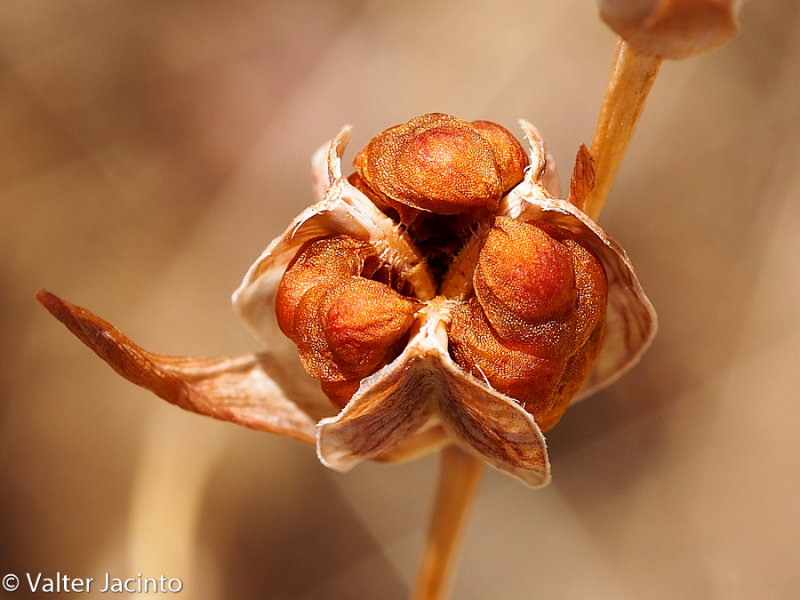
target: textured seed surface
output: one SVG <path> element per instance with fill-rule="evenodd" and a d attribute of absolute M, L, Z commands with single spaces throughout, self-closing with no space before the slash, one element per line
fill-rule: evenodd
<path fill-rule="evenodd" d="M 380 271 L 377 252 L 369 243 L 344 235 L 314 241 L 302 249 L 282 278 L 276 304 L 279 325 L 286 335 L 296 343 L 304 369 L 323 384 L 323 389 L 335 403 L 344 404 L 357 388 L 360 381 L 397 356 L 402 349 L 400 344 L 413 322 L 413 317 L 418 305 L 417 301 L 405 297 L 384 283 L 367 278 Z"/>
<path fill-rule="evenodd" d="M 519 144 L 512 135 L 498 125 L 482 122 L 477 126 L 448 115 L 434 113 L 415 118 L 405 124 L 394 127 L 375 137 L 355 158 L 355 168 L 362 182 L 387 205 L 399 204 L 440 214 L 453 214 L 471 209 L 496 209 L 503 193 L 521 181 L 527 159 Z"/>
<path fill-rule="evenodd" d="M 457 363 L 477 377 L 484 379 L 496 389 L 516 399 L 533 415 L 543 430 L 549 429 L 558 421 L 575 391 L 580 387 L 597 354 L 605 320 L 606 278 L 601 263 L 587 250 L 572 239 L 557 240 L 563 232 L 505 218 L 497 218 L 480 253 L 474 276 L 475 296 L 454 310 L 449 333 L 452 354 Z"/>
<path fill-rule="evenodd" d="M 374 248 L 367 243 L 349 236 L 342 235 L 315 241 L 299 251 L 293 263 L 281 279 L 276 302 L 276 310 L 279 324 L 283 332 L 290 338 L 294 338 L 294 313 L 303 295 L 310 289 L 316 286 L 361 273 L 368 259 L 376 257 Z"/>

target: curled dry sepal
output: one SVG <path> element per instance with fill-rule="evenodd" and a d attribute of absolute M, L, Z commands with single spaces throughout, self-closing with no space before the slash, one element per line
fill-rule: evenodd
<path fill-rule="evenodd" d="M 421 116 L 376 136 L 355 158 L 356 172 L 344 178 L 340 161 L 349 137 L 348 127 L 313 156 L 313 172 L 319 201 L 301 213 L 252 265 L 232 298 L 235 310 L 266 351 L 234 358 L 171 357 L 147 352 L 100 318 L 49 293 L 39 292 L 39 301 L 122 376 L 185 409 L 316 444 L 321 462 L 343 472 L 362 460 L 404 460 L 453 443 L 533 486 L 547 484 L 550 476 L 543 431 L 555 425 L 569 404 L 611 382 L 636 361 L 655 333 L 655 315 L 623 250 L 578 208 L 592 184 L 591 160 L 584 149 L 578 154 L 568 200 L 559 200 L 555 172 L 539 136 L 530 124 L 520 121 L 529 145 L 528 155 L 506 129 L 486 121 L 469 123 L 443 114 Z"/>

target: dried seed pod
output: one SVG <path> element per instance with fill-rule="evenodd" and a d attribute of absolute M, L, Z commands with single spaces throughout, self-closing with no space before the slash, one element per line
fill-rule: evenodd
<path fill-rule="evenodd" d="M 462 218 L 436 214 L 429 203 L 424 207 L 429 229 L 457 227 L 449 242 L 457 244 L 435 260 L 446 259 L 445 270 L 428 268 L 435 255 L 428 247 L 436 238 L 420 227 L 397 227 L 389 202 L 376 202 L 374 167 L 393 163 L 379 151 L 395 156 L 402 141 L 385 139 L 406 136 L 417 125 L 452 123 L 457 121 L 427 116 L 391 129 L 370 141 L 355 161 L 358 174 L 347 179 L 341 173 L 341 156 L 349 133 L 345 130 L 315 160 L 316 180 L 330 182 L 323 199 L 299 216 L 253 266 L 233 298 L 236 309 L 257 335 L 276 330 L 272 290 L 309 239 L 347 234 L 369 243 L 397 276 L 396 288 L 417 305 L 398 356 L 360 381 L 322 382 L 322 387 L 331 399 L 348 400 L 341 412 L 319 422 L 317 447 L 321 460 L 331 467 L 344 471 L 363 459 L 397 459 L 411 457 L 451 440 L 483 456 L 491 464 L 533 485 L 545 484 L 550 476 L 542 430 L 552 427 L 568 404 L 613 380 L 635 361 L 654 333 L 655 317 L 622 249 L 573 205 L 552 196 L 554 172 L 540 138 L 529 124 L 521 122 L 531 148 L 525 179 L 500 198 L 495 211 L 478 211 Z M 540 291 L 535 305 L 525 301 L 534 287 Z M 575 169 L 577 178 L 592 176 L 586 169 Z M 394 181 L 386 188 L 394 193 L 403 186 Z M 550 333 L 531 334 L 537 323 Z M 463 126 L 458 124 L 453 139 L 461 139 Z M 540 267 L 531 269 L 524 255 Z M 517 236 L 510 245 L 503 241 L 511 235 Z M 515 277 L 520 269 L 528 279 Z M 486 317 L 492 311 L 496 324 Z"/>
<path fill-rule="evenodd" d="M 709 51 L 721 45 L 738 32 L 739 27 L 736 16 L 741 0 L 599 0 L 600 17 L 621 37 L 640 52 L 647 55 L 670 59 L 681 59 Z"/>
<path fill-rule="evenodd" d="M 364 377 L 373 372 L 378 364 L 384 360 L 389 349 L 403 338 L 412 324 L 417 303 L 404 297 L 387 286 L 378 282 L 355 276 L 329 290 L 320 306 L 320 316 L 324 315 L 323 332 L 334 357 L 342 364 L 350 365 L 357 377 Z"/>
<path fill-rule="evenodd" d="M 341 158 L 350 135 L 347 128 L 314 156 L 314 183 L 320 200 L 300 214 L 251 266 L 233 297 L 235 311 L 267 351 L 252 356 L 212 359 L 164 356 L 144 350 L 97 316 L 43 291 L 37 298 L 59 319 L 124 377 L 189 410 L 314 443 L 322 463 L 343 472 L 364 459 L 404 460 L 453 442 L 534 487 L 549 482 L 549 461 L 542 431 L 557 421 L 566 406 L 618 377 L 638 359 L 655 331 L 655 315 L 623 250 L 573 204 L 555 198 L 554 171 L 541 140 L 531 125 L 520 121 L 530 147 L 529 166 L 517 185 L 521 163 L 505 133 L 493 126 L 473 125 L 445 115 L 427 115 L 379 135 L 358 155 L 356 185 L 342 175 Z M 392 203 L 425 213 L 412 228 L 392 218 Z M 590 160 L 574 171 L 572 190 L 590 188 Z M 516 255 L 527 251 L 544 272 L 534 270 Z M 429 162 L 439 151 L 451 154 L 452 161 Z M 536 333 L 536 327 L 548 321 L 551 334 Z M 513 237 L 513 246 L 503 247 L 503 236 Z M 525 302 L 532 290 L 539 294 L 535 302 Z"/>
<path fill-rule="evenodd" d="M 507 218 L 498 218 L 490 230 L 479 256 L 474 278 L 475 292 L 491 323 L 502 339 L 510 343 L 517 342 L 527 345 L 538 333 L 547 335 L 547 331 L 537 332 L 555 318 L 562 317 L 570 322 L 565 327 L 572 331 L 574 319 L 572 315 L 577 302 L 571 253 L 567 248 L 533 225 Z"/>

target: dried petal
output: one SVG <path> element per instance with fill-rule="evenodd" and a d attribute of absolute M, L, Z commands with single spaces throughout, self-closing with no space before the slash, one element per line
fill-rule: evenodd
<path fill-rule="evenodd" d="M 311 443 L 315 440 L 315 422 L 321 412 L 318 407 L 308 405 L 302 382 L 295 381 L 279 368 L 274 358 L 264 354 L 222 358 L 203 358 L 161 355 L 149 352 L 134 343 L 110 324 L 83 308 L 67 302 L 46 291 L 39 291 L 36 299 L 73 333 L 124 378 L 151 391 L 168 402 L 190 411 L 264 431 L 281 434 Z"/>
<path fill-rule="evenodd" d="M 435 408 L 429 392 L 430 379 L 419 371 L 409 371 L 400 378 L 383 379 L 374 386 L 367 385 L 368 392 L 358 392 L 338 416 L 321 421 L 317 448 L 320 458 L 326 465 L 341 471 L 346 471 L 361 460 L 375 458 L 395 450 L 409 437 L 420 431 L 431 419 Z"/>
<path fill-rule="evenodd" d="M 568 201 L 583 212 L 586 203 L 586 199 L 590 192 L 594 189 L 596 181 L 594 166 L 594 159 L 586 146 L 582 143 L 577 154 L 570 182 L 570 188 Z"/>
<path fill-rule="evenodd" d="M 447 340 L 442 318 L 451 310 L 448 301 L 438 297 L 423 307 L 419 320 L 419 328 L 401 356 L 380 371 L 363 381 L 358 391 L 338 416 L 321 420 L 317 447 L 320 458 L 326 465 L 344 472 L 365 459 L 404 459 L 441 446 L 447 439 L 444 434 L 497 468 L 514 475 L 532 486 L 545 485 L 549 480 L 549 467 L 544 439 L 539 428 L 530 415 L 515 402 L 468 376 L 441 349 Z"/>

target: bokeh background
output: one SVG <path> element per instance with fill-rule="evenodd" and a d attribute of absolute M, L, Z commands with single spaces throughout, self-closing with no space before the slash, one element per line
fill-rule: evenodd
<path fill-rule="evenodd" d="M 446 111 L 466 119 L 488 118 L 514 129 L 517 117 L 529 118 L 542 131 L 566 179 L 579 144 L 590 140 L 616 41 L 589 0 L 553 2 L 526 0 L 173 1 L 31 0 L 0 5 L 0 573 L 126 577 L 167 575 L 184 581 L 182 597 L 196 599 L 404 599 L 414 577 L 436 477 L 436 456 L 399 466 L 364 464 L 345 476 L 324 469 L 306 445 L 182 412 L 117 377 L 32 300 L 41 286 L 96 311 L 146 347 L 166 353 L 220 356 L 257 348 L 230 311 L 229 295 L 260 251 L 311 199 L 309 154 L 347 122 L 355 125 L 353 149 L 388 126 L 425 112 Z M 800 285 L 800 4 L 793 0 L 744 3 L 740 36 L 712 54 L 664 65 L 601 223 L 626 247 L 660 316 L 660 334 L 639 367 L 609 389 L 571 410 L 549 437 L 554 483 L 536 491 L 489 469 L 474 504 L 453 598 L 670 599 L 795 599 L 798 588 L 800 465 L 800 327 L 797 314 Z"/>

